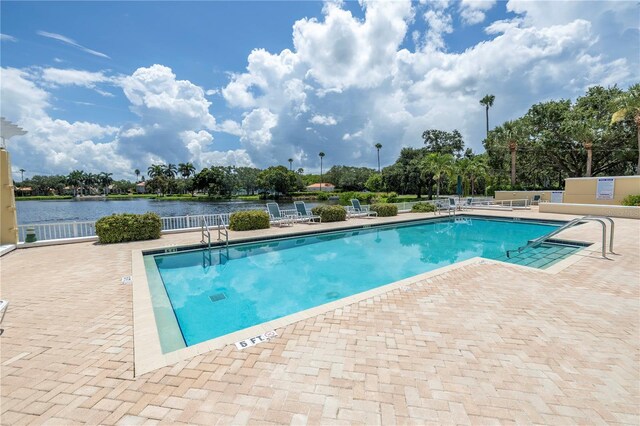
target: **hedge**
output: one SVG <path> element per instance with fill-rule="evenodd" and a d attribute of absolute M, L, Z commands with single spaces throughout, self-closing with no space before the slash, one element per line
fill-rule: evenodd
<path fill-rule="evenodd" d="M 378 217 L 383 217 L 396 216 L 398 213 L 398 209 L 396 205 L 392 204 L 384 203 L 374 204 L 370 206 L 370 210 L 378 213 Z"/>
<path fill-rule="evenodd" d="M 623 199 L 622 204 L 622 205 L 627 206 L 640 206 L 640 195 L 628 195 Z"/>
<path fill-rule="evenodd" d="M 234 231 L 242 231 L 262 229 L 266 229 L 270 227 L 270 219 L 269 215 L 266 211 L 258 210 L 251 210 L 247 211 L 241 211 L 235 212 L 230 215 L 230 229 Z"/>
<path fill-rule="evenodd" d="M 429 203 L 419 202 L 415 204 L 414 204 L 411 210 L 413 212 L 435 212 L 436 208 L 435 209 L 435 205 Z"/>
<path fill-rule="evenodd" d="M 155 239 L 160 238 L 161 228 L 162 227 L 160 216 L 154 213 L 136 214 L 126 214 L 115 214 L 101 218 L 97 221 L 95 226 L 97 235 L 100 243 L 106 244 L 133 241 Z"/>
<path fill-rule="evenodd" d="M 329 194 L 326 192 L 317 192 L 319 193 L 315 194 L 318 201 L 327 201 L 329 198 Z"/>
<path fill-rule="evenodd" d="M 325 205 L 323 206 L 319 206 L 312 208 L 312 214 L 321 216 L 321 220 L 323 223 L 328 222 L 346 221 L 346 211 L 343 207 L 336 205 Z"/>

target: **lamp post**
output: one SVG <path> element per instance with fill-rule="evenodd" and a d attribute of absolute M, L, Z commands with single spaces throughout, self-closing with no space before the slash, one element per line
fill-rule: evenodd
<path fill-rule="evenodd" d="M 324 152 L 320 152 L 319 155 L 321 163 L 321 171 L 320 175 L 321 179 L 320 185 L 320 189 L 321 193 L 323 191 L 322 186 L 323 182 L 323 158 L 325 155 L 325 153 Z"/>

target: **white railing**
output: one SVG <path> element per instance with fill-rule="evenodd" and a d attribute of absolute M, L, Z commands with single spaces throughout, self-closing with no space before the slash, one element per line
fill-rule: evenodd
<path fill-rule="evenodd" d="M 89 237 L 96 237 L 95 221 L 84 221 L 82 222 L 62 222 L 54 223 L 24 224 L 18 226 L 18 236 L 19 242 L 25 242 L 28 228 L 33 228 L 35 235 L 37 241 Z M 204 218 L 209 226 L 217 226 L 219 225 L 228 226 L 229 222 L 229 213 L 221 214 L 193 215 L 168 217 L 161 217 L 162 227 L 163 231 L 195 229 L 200 227 L 201 219 Z"/>
<path fill-rule="evenodd" d="M 81 222 L 70 222 L 52 223 L 38 224 L 18 225 L 18 236 L 20 243 L 25 241 L 28 228 L 33 228 L 37 240 L 49 240 L 86 237 L 95 236 L 95 221 L 85 221 Z"/>

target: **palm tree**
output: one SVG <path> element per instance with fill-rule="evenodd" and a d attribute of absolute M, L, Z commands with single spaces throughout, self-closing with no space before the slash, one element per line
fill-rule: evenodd
<path fill-rule="evenodd" d="M 148 168 L 147 173 L 149 177 L 153 178 L 155 177 L 164 175 L 164 166 L 160 164 L 154 164 L 149 167 Z"/>
<path fill-rule="evenodd" d="M 377 153 L 378 169 L 379 174 L 381 170 L 380 167 L 380 149 L 382 148 L 382 144 L 378 143 L 377 143 L 374 145 L 377 150 Z"/>
<path fill-rule="evenodd" d="M 139 180 L 140 173 L 141 173 L 139 169 L 135 169 L 134 172 L 134 173 L 136 176 L 136 182 L 140 181 Z"/>
<path fill-rule="evenodd" d="M 169 163 L 167 165 L 163 166 L 164 170 L 164 172 L 163 172 L 165 176 L 171 179 L 176 177 L 177 172 L 177 168 L 175 164 Z"/>
<path fill-rule="evenodd" d="M 638 145 L 638 161 L 636 173 L 640 175 L 640 82 L 630 87 L 626 93 L 615 99 L 614 104 L 615 111 L 612 116 L 611 120 L 611 124 L 617 123 L 626 119 L 631 118 L 636 126 Z"/>
<path fill-rule="evenodd" d="M 587 153 L 587 160 L 585 177 L 591 177 L 592 167 L 592 150 L 595 137 L 593 129 L 595 124 L 589 121 L 583 121 L 574 121 L 569 123 L 569 129 L 575 140 L 582 143 Z"/>
<path fill-rule="evenodd" d="M 454 158 L 452 154 L 430 153 L 424 159 L 422 165 L 429 173 L 433 174 L 437 185 L 437 198 L 440 194 L 440 186 L 442 178 L 452 172 L 454 167 Z"/>
<path fill-rule="evenodd" d="M 186 163 L 179 163 L 177 169 L 179 174 L 184 178 L 188 178 L 193 174 L 195 174 L 195 167 L 192 163 L 188 162 Z"/>
<path fill-rule="evenodd" d="M 24 173 L 26 170 L 21 168 L 21 169 L 18 170 L 21 172 L 21 184 L 24 180 Z"/>
<path fill-rule="evenodd" d="M 290 165 L 290 172 L 292 169 L 292 165 L 293 159 L 291 158 L 289 158 L 288 161 Z"/>
<path fill-rule="evenodd" d="M 488 139 L 489 129 L 489 118 L 488 114 L 489 112 L 489 108 L 492 107 L 496 96 L 487 94 L 479 101 L 481 105 L 485 106 L 486 110 L 486 129 L 487 137 Z"/>
<path fill-rule="evenodd" d="M 107 195 L 109 191 L 109 186 L 113 182 L 112 173 L 110 173 L 102 172 L 98 174 L 98 180 L 101 185 L 102 185 L 103 189 L 104 195 Z"/>
<path fill-rule="evenodd" d="M 506 143 L 511 155 L 511 183 L 512 189 L 515 185 L 516 181 L 516 153 L 518 141 L 522 136 L 523 130 L 520 122 L 514 121 L 507 121 L 503 126 L 504 131 L 502 137 Z"/>
<path fill-rule="evenodd" d="M 476 179 L 486 177 L 489 169 L 484 155 L 480 155 L 472 157 L 468 166 L 467 171 L 471 186 L 471 196 L 475 195 L 475 186 L 474 186 Z"/>
<path fill-rule="evenodd" d="M 322 191 L 322 183 L 323 168 L 322 170 L 323 164 L 323 158 L 325 155 L 325 153 L 321 151 L 319 154 L 320 159 L 321 163 L 320 178 L 320 191 Z"/>
<path fill-rule="evenodd" d="M 82 183 L 84 179 L 85 174 L 84 171 L 78 170 L 74 170 L 67 176 L 66 180 L 68 185 L 72 187 L 73 187 L 74 192 L 74 196 L 78 196 L 78 189 L 79 187 Z"/>

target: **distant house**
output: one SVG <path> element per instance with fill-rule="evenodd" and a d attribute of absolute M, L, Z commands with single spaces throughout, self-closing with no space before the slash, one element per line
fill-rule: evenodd
<path fill-rule="evenodd" d="M 143 181 L 136 184 L 136 193 L 141 194 L 142 194 L 146 193 L 146 182 Z"/>
<path fill-rule="evenodd" d="M 31 195 L 32 193 L 32 187 L 16 187 L 15 190 L 16 195 L 20 196 Z"/>
<path fill-rule="evenodd" d="M 316 183 L 306 187 L 306 191 L 320 191 L 320 190 L 324 191 L 331 192 L 335 190 L 335 186 L 333 184 L 329 183 Z"/>

